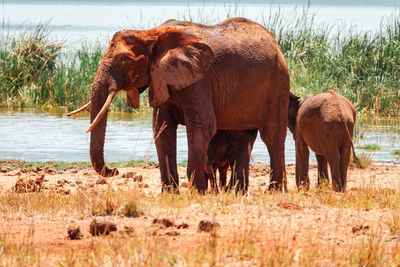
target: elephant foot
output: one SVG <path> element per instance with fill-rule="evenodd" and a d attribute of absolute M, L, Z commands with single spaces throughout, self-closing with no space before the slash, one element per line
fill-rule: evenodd
<path fill-rule="evenodd" d="M 208 183 L 204 182 L 204 183 L 197 181 L 199 180 L 194 180 L 190 182 L 192 183 L 191 184 L 193 188 L 197 189 L 197 190 L 199 194 L 203 194 L 203 196 L 206 192 L 207 188 L 206 184 Z"/>
<path fill-rule="evenodd" d="M 268 189 L 270 191 L 283 191 L 283 187 L 284 189 L 282 182 L 281 182 L 274 181 L 270 182 Z M 285 188 L 284 192 L 288 191 Z"/>
<path fill-rule="evenodd" d="M 175 187 L 171 185 L 163 185 L 162 188 L 162 194 L 180 194 L 179 189 L 178 187 Z"/>
<path fill-rule="evenodd" d="M 297 187 L 299 192 L 302 191 L 308 191 L 309 189 L 310 183 L 306 181 L 301 181 L 299 185 Z"/>
<path fill-rule="evenodd" d="M 329 185 L 329 183 L 330 183 L 328 178 L 321 178 L 318 182 L 318 187 L 323 187 Z"/>
<path fill-rule="evenodd" d="M 345 193 L 346 192 L 346 188 L 337 186 L 334 186 L 333 189 L 335 192 L 341 193 Z"/>
<path fill-rule="evenodd" d="M 101 171 L 100 175 L 104 177 L 110 177 L 115 176 L 119 174 L 119 171 L 115 168 L 111 169 L 113 170 L 108 169 L 104 164 L 104 166 Z"/>

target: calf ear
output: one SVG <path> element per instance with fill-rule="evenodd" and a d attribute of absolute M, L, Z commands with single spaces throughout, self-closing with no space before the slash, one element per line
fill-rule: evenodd
<path fill-rule="evenodd" d="M 296 95 L 291 92 L 290 92 L 289 96 L 291 101 L 299 101 L 300 97 Z"/>
<path fill-rule="evenodd" d="M 183 39 L 183 43 L 170 49 L 166 49 L 160 53 L 160 56 L 156 59 L 151 68 L 151 88 L 153 92 L 153 105 L 158 105 L 163 103 L 169 98 L 168 86 L 169 86 L 178 91 L 201 80 L 212 64 L 214 57 L 214 51 L 203 41 L 193 37 L 188 40 Z"/>

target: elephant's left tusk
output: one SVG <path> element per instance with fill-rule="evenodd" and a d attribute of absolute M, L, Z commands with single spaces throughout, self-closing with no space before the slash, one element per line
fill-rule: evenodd
<path fill-rule="evenodd" d="M 110 106 L 114 96 L 115 96 L 116 92 L 117 91 L 112 91 L 108 96 L 106 101 L 102 108 L 95 118 L 86 132 L 87 133 L 89 133 L 99 122 L 103 117 L 108 110 L 109 106 Z"/>
<path fill-rule="evenodd" d="M 65 115 L 68 116 L 74 116 L 85 111 L 91 107 L 91 102 L 90 100 L 87 104 L 80 108 Z"/>

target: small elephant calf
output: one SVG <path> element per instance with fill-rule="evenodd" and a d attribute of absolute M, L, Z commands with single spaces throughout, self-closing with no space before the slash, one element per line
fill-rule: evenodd
<path fill-rule="evenodd" d="M 299 189 L 303 188 L 308 190 L 309 186 L 308 168 L 309 162 L 309 147 L 315 152 L 318 163 L 318 185 L 324 179 L 328 179 L 327 162 L 331 171 L 333 190 L 343 192 L 346 190 L 347 178 L 347 171 L 350 159 L 351 149 L 358 165 L 361 166 L 355 154 L 352 140 L 353 130 L 356 119 L 356 112 L 351 102 L 344 97 L 339 95 L 334 90 L 330 90 L 325 93 L 314 95 L 308 95 L 300 102 L 299 97 L 291 93 L 289 104 L 289 123 L 288 128 L 292 132 L 296 145 L 296 184 Z"/>
<path fill-rule="evenodd" d="M 220 190 L 224 190 L 226 185 L 226 178 L 228 169 L 230 166 L 232 172 L 230 181 L 228 187 L 225 189 L 232 189 L 234 186 L 236 192 L 241 191 L 247 193 L 249 181 L 248 174 L 249 176 L 249 164 L 251 153 L 258 131 L 257 129 L 253 129 L 249 130 L 238 131 L 218 130 L 217 132 L 209 144 L 207 165 L 212 168 L 206 171 L 206 179 L 210 180 L 212 188 L 217 192 L 216 177 L 216 170 L 218 167 L 220 180 L 219 183 Z"/>

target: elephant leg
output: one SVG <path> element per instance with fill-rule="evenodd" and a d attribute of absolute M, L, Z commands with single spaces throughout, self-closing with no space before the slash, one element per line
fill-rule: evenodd
<path fill-rule="evenodd" d="M 329 179 L 327 167 L 327 161 L 324 157 L 324 156 L 316 154 L 316 156 L 318 164 L 318 185 L 321 185 L 321 183 L 325 183 L 327 184 L 329 183 Z"/>
<path fill-rule="evenodd" d="M 172 114 L 167 110 L 160 108 L 154 108 L 153 113 L 153 133 L 158 157 L 161 176 L 162 186 L 162 192 L 174 192 L 179 193 L 179 179 L 177 170 L 176 157 L 176 137 L 177 123 Z"/>
<path fill-rule="evenodd" d="M 182 105 L 188 140 L 188 160 L 187 175 L 191 183 L 200 193 L 204 193 L 206 189 L 205 182 L 204 171 L 207 166 L 207 155 L 210 142 L 217 130 L 216 120 L 211 96 L 211 89 L 207 89 L 204 84 L 197 84 L 183 90 L 181 94 L 182 99 L 186 99 Z M 204 95 L 207 91 L 210 95 Z"/>
<path fill-rule="evenodd" d="M 227 176 L 227 172 L 229 167 L 229 163 L 227 162 L 226 161 L 223 165 L 218 167 L 219 175 L 219 186 L 222 191 L 225 188 L 226 184 Z"/>
<path fill-rule="evenodd" d="M 262 140 L 266 145 L 270 156 L 271 174 L 270 179 L 269 190 L 280 190 L 285 189 L 287 192 L 287 186 L 285 166 L 285 152 L 284 150 L 286 137 L 287 127 L 287 117 L 288 104 L 287 104 L 289 97 L 286 98 L 284 104 L 282 101 L 278 101 L 277 105 L 271 107 L 271 111 L 268 117 L 268 121 L 260 131 L 260 136 Z M 286 115 L 282 118 L 282 114 Z M 283 112 L 282 108 L 286 109 Z"/>
<path fill-rule="evenodd" d="M 229 164 L 231 171 L 230 180 L 226 188 L 225 189 L 226 193 L 228 191 L 231 191 L 235 186 L 236 188 L 237 183 L 236 174 L 236 167 L 235 162 L 230 162 Z"/>
<path fill-rule="evenodd" d="M 337 145 L 332 147 L 336 148 L 332 151 L 326 156 L 328 161 L 331 173 L 331 175 L 333 190 L 338 192 L 341 191 L 342 185 L 340 175 L 341 177 L 340 170 L 340 153 L 338 148 L 337 150 Z M 330 143 L 326 145 L 330 147 Z"/>
<path fill-rule="evenodd" d="M 296 183 L 298 190 L 304 189 L 307 190 L 309 189 L 309 178 L 308 174 L 309 164 L 309 150 L 304 140 L 301 136 L 299 132 L 298 134 L 297 132 L 295 141 L 296 149 L 296 168 L 295 173 L 296 179 Z"/>
<path fill-rule="evenodd" d="M 237 160 L 235 166 L 235 174 L 237 182 L 236 189 L 236 193 L 239 192 L 245 193 L 248 191 L 249 181 L 249 169 L 250 153 L 243 153 Z"/>
<path fill-rule="evenodd" d="M 202 127 L 199 128 L 187 126 L 188 148 L 188 160 L 187 175 L 191 183 L 200 193 L 204 193 L 206 189 L 206 184 L 204 174 L 204 169 L 206 166 L 206 159 L 209 141 L 211 140 L 212 135 L 208 132 Z M 208 134 L 204 134 L 205 131 Z"/>
<path fill-rule="evenodd" d="M 249 180 L 248 177 L 248 169 L 247 167 L 247 171 L 245 167 L 241 168 L 237 167 L 236 169 L 235 176 L 237 177 L 236 180 L 236 184 L 235 191 L 236 193 L 240 192 L 244 194 L 248 191 Z"/>
<path fill-rule="evenodd" d="M 351 144 L 347 142 L 345 142 L 342 146 L 340 153 L 340 170 L 341 188 L 340 192 L 344 192 L 346 191 L 347 183 L 347 173 L 350 159 L 351 151 Z"/>
<path fill-rule="evenodd" d="M 213 170 L 211 174 L 209 174 L 205 173 L 205 177 L 206 187 L 207 190 L 208 186 L 208 182 L 210 182 L 210 186 L 212 191 L 216 193 L 218 193 L 218 188 L 216 180 L 216 171 Z"/>

